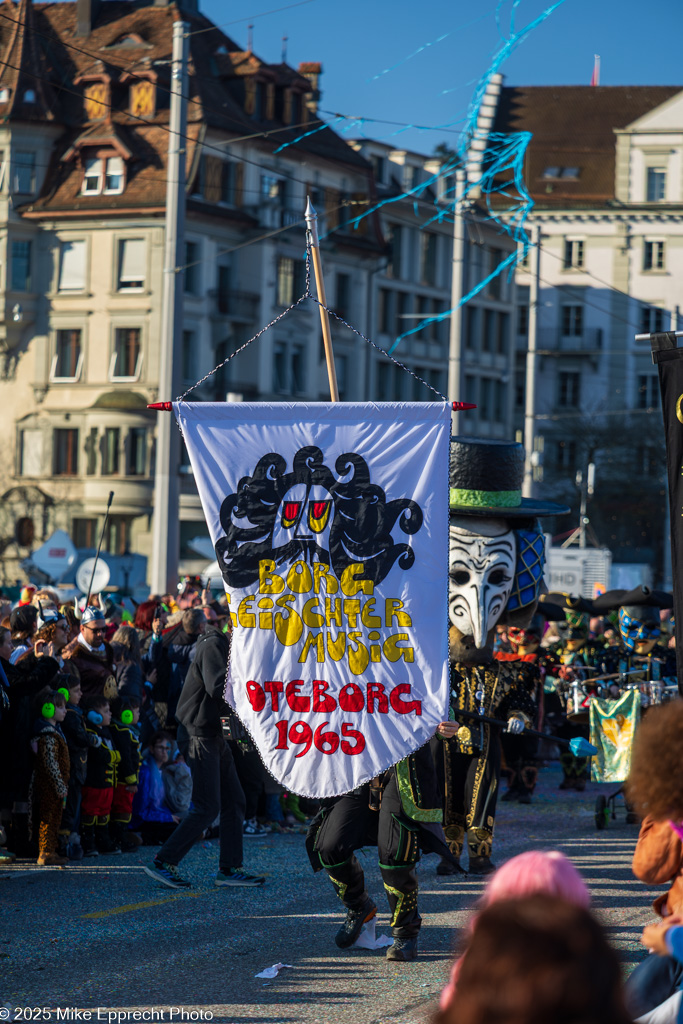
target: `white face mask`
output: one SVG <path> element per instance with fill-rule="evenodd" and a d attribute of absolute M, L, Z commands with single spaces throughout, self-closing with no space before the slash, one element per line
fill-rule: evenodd
<path fill-rule="evenodd" d="M 513 586 L 516 558 L 516 538 L 504 520 L 459 516 L 451 520 L 449 528 L 449 620 L 465 636 L 472 636 L 476 648 L 484 647 L 490 630 L 497 624 L 506 605 Z"/>

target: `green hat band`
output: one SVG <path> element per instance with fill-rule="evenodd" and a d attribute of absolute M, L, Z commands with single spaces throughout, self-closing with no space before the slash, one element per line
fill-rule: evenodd
<path fill-rule="evenodd" d="M 496 507 L 505 508 L 520 507 L 522 497 L 521 490 L 501 491 L 489 491 L 469 489 L 450 488 L 450 507 L 463 506 L 474 508 Z"/>

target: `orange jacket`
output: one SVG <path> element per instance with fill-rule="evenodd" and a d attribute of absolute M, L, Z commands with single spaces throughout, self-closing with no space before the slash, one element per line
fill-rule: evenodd
<path fill-rule="evenodd" d="M 642 822 L 632 864 L 633 873 L 638 879 L 651 884 L 661 885 L 669 882 L 673 883 L 668 892 L 659 896 L 654 900 L 653 907 L 656 913 L 663 917 L 675 914 L 683 916 L 683 843 L 667 821 L 656 821 L 648 816 Z"/>

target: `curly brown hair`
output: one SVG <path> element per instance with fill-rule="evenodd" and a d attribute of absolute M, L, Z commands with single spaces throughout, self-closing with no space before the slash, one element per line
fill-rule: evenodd
<path fill-rule="evenodd" d="M 650 708 L 636 732 L 633 744 L 630 773 L 626 786 L 628 800 L 641 817 L 649 816 L 657 820 L 683 820 L 683 732 L 683 700 L 675 700 L 668 703 Z"/>

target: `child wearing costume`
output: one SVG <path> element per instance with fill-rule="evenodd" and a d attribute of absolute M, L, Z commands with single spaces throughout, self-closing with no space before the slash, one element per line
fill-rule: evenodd
<path fill-rule="evenodd" d="M 36 757 L 35 765 L 30 784 L 29 803 L 30 808 L 29 825 L 29 834 L 38 836 L 39 854 L 37 864 L 43 866 L 63 866 L 68 860 L 57 853 L 59 831 L 63 810 L 67 797 L 70 769 L 68 748 L 61 726 L 66 714 L 66 702 L 63 694 L 47 688 L 38 695 L 37 709 L 39 716 L 32 742 Z"/>

